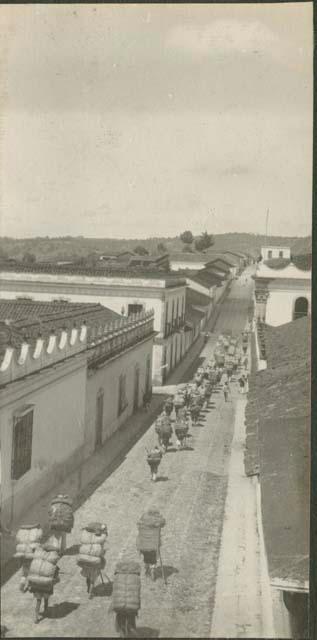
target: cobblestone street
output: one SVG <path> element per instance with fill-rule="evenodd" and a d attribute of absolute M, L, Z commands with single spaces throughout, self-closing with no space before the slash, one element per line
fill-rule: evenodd
<path fill-rule="evenodd" d="M 142 574 L 141 610 L 138 619 L 138 637 L 209 637 L 216 594 L 217 573 L 228 485 L 228 471 L 238 395 L 237 382 L 232 382 L 231 402 L 225 403 L 221 389 L 215 392 L 198 425 L 191 428 L 190 448 L 178 452 L 173 445 L 161 461 L 158 483 L 152 483 L 146 459 L 146 448 L 150 448 L 157 440 L 153 424 L 129 451 L 123 461 L 95 490 L 75 512 L 75 526 L 67 541 L 67 551 L 60 562 L 61 574 L 50 601 L 49 617 L 42 620 L 39 625 L 33 625 L 34 600 L 30 593 L 22 594 L 19 590 L 19 573 L 14 574 L 2 588 L 2 624 L 8 628 L 7 637 L 116 637 L 111 601 L 112 579 L 116 562 L 122 558 L 138 559 L 136 548 L 137 522 L 143 511 L 150 507 L 157 507 L 166 519 L 166 526 L 163 531 L 162 557 L 167 580 L 166 586 L 158 568 L 155 583 Z M 106 522 L 109 533 L 105 571 L 110 579 L 110 583 L 98 584 L 93 600 L 88 600 L 85 581 L 76 562 L 81 527 L 90 521 Z M 233 283 L 231 292 L 223 304 L 214 332 L 201 353 L 201 358 L 210 357 L 218 334 L 229 329 L 238 335 L 245 326 L 252 284 L 243 278 Z"/>

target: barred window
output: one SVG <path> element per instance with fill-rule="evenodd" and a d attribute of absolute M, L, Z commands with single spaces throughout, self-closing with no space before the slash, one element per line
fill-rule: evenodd
<path fill-rule="evenodd" d="M 128 403 L 126 396 L 126 376 L 125 374 L 121 374 L 119 378 L 119 387 L 118 408 L 118 417 L 122 414 L 126 407 L 127 407 Z"/>
<path fill-rule="evenodd" d="M 14 414 L 13 421 L 13 443 L 12 456 L 11 475 L 12 479 L 18 479 L 26 473 L 31 468 L 32 454 L 33 417 L 33 412 L 34 410 L 32 405 L 28 405 L 19 412 Z"/>

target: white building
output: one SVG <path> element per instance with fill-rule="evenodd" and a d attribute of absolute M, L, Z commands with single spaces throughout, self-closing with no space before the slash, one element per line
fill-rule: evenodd
<path fill-rule="evenodd" d="M 69 330 L 59 329 L 44 338 L 39 337 L 13 347 L 9 345 L 11 327 L 1 323 L 0 379 L 1 465 L 1 511 L 2 523 L 13 528 L 27 515 L 29 509 L 67 477 L 73 476 L 74 495 L 99 472 L 94 466 L 85 476 L 84 464 L 98 448 L 104 444 L 143 403 L 143 393 L 151 390 L 152 349 L 154 336 L 153 325 L 153 313 L 148 312 L 93 327 L 83 326 Z M 6 335 L 9 340 L 3 344 Z"/>
<path fill-rule="evenodd" d="M 273 326 L 281 325 L 311 313 L 311 270 L 300 269 L 291 262 L 283 268 L 271 268 L 265 264 L 261 263 L 256 273 L 255 280 L 255 298 L 256 318 L 261 321 Z"/>
<path fill-rule="evenodd" d="M 13 299 L 26 296 L 39 301 L 52 301 L 58 299 L 64 299 L 70 302 L 99 303 L 123 316 L 127 316 L 144 311 L 154 310 L 154 329 L 157 333 L 154 345 L 153 362 L 153 380 L 156 385 L 161 384 L 184 356 L 191 344 L 190 336 L 185 334 L 185 309 L 186 279 L 175 274 L 166 274 L 159 271 L 148 273 L 144 270 L 138 274 L 133 273 L 129 274 L 127 270 L 104 274 L 95 270 L 87 270 L 39 269 L 36 265 L 32 267 L 14 267 L 11 271 L 1 271 L 1 289 L 0 298 Z"/>
<path fill-rule="evenodd" d="M 284 246 L 265 246 L 261 248 L 261 256 L 263 261 L 267 261 L 273 259 L 285 259 L 290 260 L 291 254 L 290 247 Z"/>

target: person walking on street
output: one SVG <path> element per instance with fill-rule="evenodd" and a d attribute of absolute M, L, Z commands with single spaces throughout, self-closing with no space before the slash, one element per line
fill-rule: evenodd
<path fill-rule="evenodd" d="M 151 474 L 151 480 L 155 482 L 156 482 L 157 478 L 157 476 L 158 468 L 162 458 L 162 453 L 159 447 L 155 446 L 147 455 L 147 461 L 149 465 Z"/>
<path fill-rule="evenodd" d="M 239 390 L 242 395 L 244 392 L 245 385 L 245 381 L 243 376 L 241 376 L 239 380 Z"/>
<path fill-rule="evenodd" d="M 228 381 L 225 381 L 223 386 L 223 390 L 225 402 L 227 402 L 230 391 L 229 385 Z"/>

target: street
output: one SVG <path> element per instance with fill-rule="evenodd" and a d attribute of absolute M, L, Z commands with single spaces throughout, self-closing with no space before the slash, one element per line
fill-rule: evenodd
<path fill-rule="evenodd" d="M 112 637 L 116 635 L 111 607 L 111 580 L 116 562 L 121 559 L 139 559 L 136 549 L 137 520 L 148 507 L 157 507 L 166 519 L 166 526 L 163 530 L 162 558 L 168 583 L 165 587 L 159 568 L 154 582 L 142 575 L 141 608 L 138 619 L 138 637 L 213 637 L 226 636 L 226 624 L 238 634 L 230 637 L 248 637 L 261 632 L 262 591 L 256 592 L 256 585 L 245 580 L 261 579 L 256 517 L 252 493 L 250 500 L 251 517 L 242 497 L 237 503 L 231 481 L 238 470 L 232 457 L 232 442 L 237 429 L 240 435 L 238 456 L 242 455 L 245 397 L 239 396 L 237 382 L 232 382 L 229 402 L 225 403 L 221 389 L 213 393 L 210 405 L 197 426 L 191 428 L 190 448 L 178 452 L 173 445 L 163 458 L 159 470 L 159 482 L 151 483 L 145 451 L 157 442 L 153 424 L 129 451 L 121 463 L 86 500 L 75 513 L 75 526 L 67 541 L 67 550 L 60 562 L 61 575 L 50 601 L 49 617 L 42 620 L 38 626 L 33 623 L 34 600 L 30 593 L 22 594 L 19 590 L 19 573 L 14 574 L 2 588 L 2 624 L 8 628 L 7 637 Z M 85 582 L 76 563 L 81 528 L 90 521 L 106 522 L 109 533 L 106 570 L 110 583 L 97 586 L 95 598 L 88 601 Z M 219 332 L 230 330 L 238 335 L 245 327 L 252 288 L 249 269 L 239 280 L 233 282 L 231 292 L 224 302 L 214 331 L 201 353 L 202 360 L 211 356 Z M 230 575 L 225 566 L 227 554 L 223 546 L 230 543 L 237 565 L 243 563 L 248 549 L 250 566 L 240 578 L 245 586 L 243 594 L 239 594 L 239 576 L 230 586 Z M 239 519 L 239 540 L 235 547 L 223 522 L 231 517 L 230 530 Z M 238 599 L 242 595 L 246 601 L 238 613 L 232 599 L 232 587 Z M 254 626 L 248 624 L 248 598 L 252 616 L 258 620 Z M 237 627 L 229 615 L 238 616 Z M 248 484 L 246 491 L 250 492 L 250 480 Z"/>

